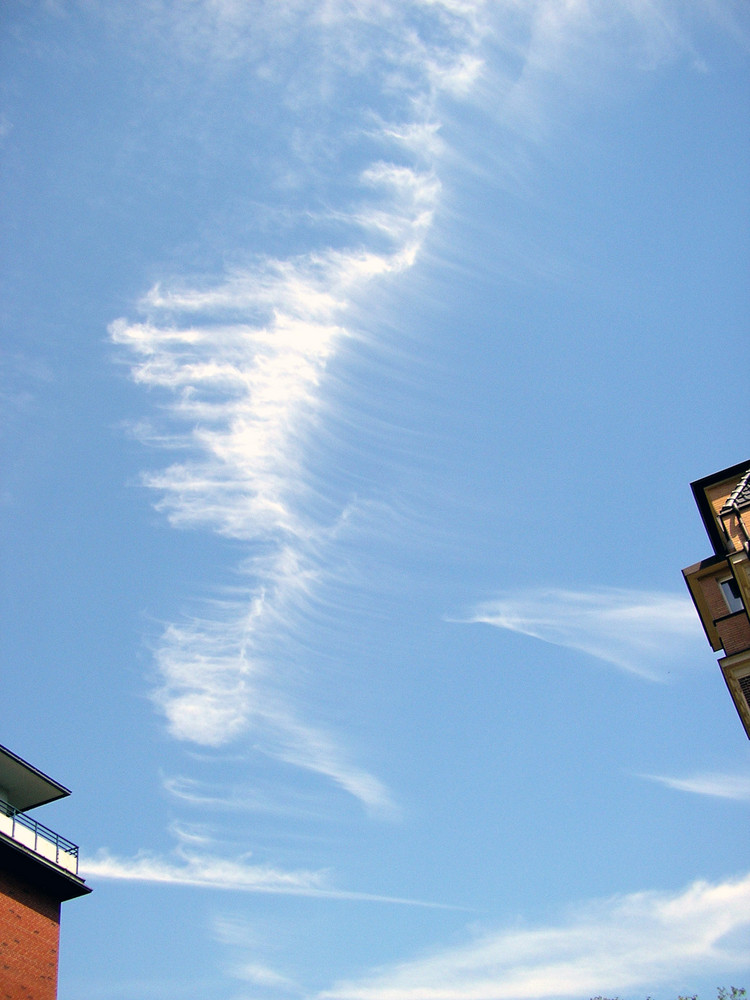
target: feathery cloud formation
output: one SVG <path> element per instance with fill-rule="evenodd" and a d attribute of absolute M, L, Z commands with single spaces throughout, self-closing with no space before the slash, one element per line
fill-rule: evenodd
<path fill-rule="evenodd" d="M 551 588 L 540 588 L 505 594 L 480 604 L 463 620 L 469 623 L 484 623 L 578 651 L 649 680 L 663 680 L 665 670 L 687 658 L 700 632 L 694 611 L 688 598 L 665 593 L 613 588 L 579 591 Z"/>
<path fill-rule="evenodd" d="M 466 945 L 441 952 L 379 972 L 360 981 L 343 983 L 318 994 L 318 1000 L 520 1000 L 590 996 L 599 993 L 650 989 L 698 971 L 716 970 L 718 975 L 747 970 L 750 959 L 750 874 L 715 884 L 699 881 L 676 893 L 640 892 L 579 907 L 559 926 L 491 932 Z"/>
<path fill-rule="evenodd" d="M 177 861 L 159 855 L 142 852 L 131 858 L 117 857 L 104 850 L 86 861 L 85 877 L 99 879 L 188 886 L 198 888 L 232 891 L 375 902 L 439 909 L 455 909 L 444 904 L 342 889 L 331 886 L 326 871 L 283 870 L 269 866 L 252 864 L 246 859 L 226 858 L 204 852 L 200 853 L 179 847 Z M 183 836 L 183 840 L 200 839 Z"/>
<path fill-rule="evenodd" d="M 750 775 L 707 772 L 681 778 L 659 775 L 642 775 L 642 777 L 662 784 L 671 789 L 712 797 L 723 798 L 744 802 L 750 802 Z"/>
<path fill-rule="evenodd" d="M 303 722 L 286 703 L 284 666 L 276 644 L 273 667 L 267 649 L 314 597 L 326 570 L 326 552 L 337 522 L 311 513 L 311 475 L 308 446 L 327 403 L 327 368 L 344 340 L 356 333 L 350 319 L 380 284 L 412 266 L 432 221 L 441 188 L 434 169 L 441 149 L 435 103 L 440 92 L 465 93 L 482 67 L 476 51 L 482 2 L 437 1 L 424 6 L 425 17 L 415 20 L 415 7 L 388 3 L 334 3 L 310 9 L 289 5 L 267 17 L 281 19 L 295 38 L 306 24 L 304 101 L 318 100 L 327 115 L 334 104 L 329 88 L 341 86 L 339 105 L 352 117 L 348 127 L 367 135 L 374 155 L 339 185 L 350 193 L 346 206 L 330 208 L 329 217 L 350 245 L 310 250 L 281 259 L 263 258 L 208 281 L 188 276 L 159 283 L 141 300 L 141 321 L 116 320 L 111 326 L 112 340 L 130 353 L 132 379 L 160 394 L 161 422 L 139 424 L 142 440 L 180 453 L 180 460 L 143 478 L 159 497 L 157 506 L 175 527 L 204 528 L 247 545 L 247 554 L 240 567 L 241 584 L 232 600 L 216 600 L 203 615 L 167 626 L 155 651 L 161 682 L 153 697 L 175 738 L 215 747 L 252 733 L 273 756 L 328 777 L 375 813 L 392 813 L 393 807 L 382 782 L 349 763 L 333 736 Z M 204 38 L 240 41 L 249 26 L 234 5 L 217 6 L 201 27 Z M 356 74 L 366 74 L 378 103 L 371 107 L 347 106 L 344 86 Z M 316 150 L 315 135 L 299 114 L 298 149 Z M 282 60 L 283 34 L 275 38 L 269 58 Z M 252 31 L 273 33 L 260 12 Z M 318 183 L 319 163 L 307 162 L 310 182 Z"/>

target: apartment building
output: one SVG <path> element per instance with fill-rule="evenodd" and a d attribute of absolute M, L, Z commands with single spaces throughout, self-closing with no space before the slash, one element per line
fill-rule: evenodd
<path fill-rule="evenodd" d="M 725 654 L 717 661 L 746 733 L 750 737 L 750 578 L 750 460 L 691 483 L 692 491 L 714 554 L 682 571 L 712 650 Z"/>
<path fill-rule="evenodd" d="M 70 794 L 68 789 L 4 747 L 0 746 L 0 1000 L 55 1000 L 57 993 L 58 955 L 61 902 L 90 893 L 90 889 L 78 875 L 78 847 L 29 815 L 30 811 Z"/>

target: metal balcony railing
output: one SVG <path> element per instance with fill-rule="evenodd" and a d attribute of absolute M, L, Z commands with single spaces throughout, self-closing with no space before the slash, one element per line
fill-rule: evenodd
<path fill-rule="evenodd" d="M 51 861 L 74 875 L 78 875 L 78 846 L 31 818 L 25 813 L 18 810 L 4 800 L 0 798 L 0 833 L 4 834 L 47 860 Z"/>

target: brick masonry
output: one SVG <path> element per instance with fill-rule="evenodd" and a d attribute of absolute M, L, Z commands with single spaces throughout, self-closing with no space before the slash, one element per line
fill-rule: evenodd
<path fill-rule="evenodd" d="M 55 1000 L 57 993 L 57 981 L 60 903 L 7 872 L 0 872 L 0 1000 Z"/>
<path fill-rule="evenodd" d="M 723 650 L 725 654 L 719 661 L 724 678 L 747 735 L 750 739 L 750 599 L 750 462 L 744 462 L 691 483 L 693 494 L 711 543 L 713 555 L 682 571 L 713 651 Z"/>
<path fill-rule="evenodd" d="M 731 615 L 720 589 L 719 580 L 728 577 L 729 565 L 722 564 L 716 571 L 715 575 L 701 578 L 700 585 L 702 591 L 712 619 L 715 624 L 725 652 L 729 655 L 750 648 L 750 620 L 745 612 L 741 611 Z"/>
<path fill-rule="evenodd" d="M 744 612 L 740 612 L 716 624 L 725 652 L 729 655 L 746 650 L 750 648 L 750 621 Z"/>

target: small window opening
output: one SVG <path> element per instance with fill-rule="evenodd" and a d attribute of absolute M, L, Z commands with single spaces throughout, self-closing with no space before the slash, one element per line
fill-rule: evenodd
<path fill-rule="evenodd" d="M 736 580 L 731 576 L 729 579 L 718 581 L 726 604 L 731 613 L 735 613 L 743 610 L 743 604 L 738 585 Z"/>
<path fill-rule="evenodd" d="M 739 678 L 739 685 L 742 692 L 750 709 L 750 674 L 743 677 Z"/>

